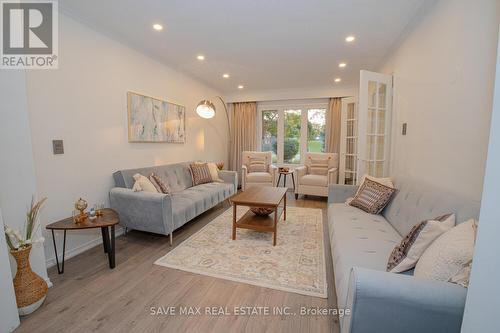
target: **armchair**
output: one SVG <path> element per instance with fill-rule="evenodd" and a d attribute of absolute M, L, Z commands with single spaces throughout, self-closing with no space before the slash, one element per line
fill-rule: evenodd
<path fill-rule="evenodd" d="M 243 151 L 242 154 L 242 173 L 241 177 L 242 181 L 242 190 L 244 191 L 247 187 L 252 186 L 275 186 L 276 179 L 277 167 L 271 164 L 272 162 L 272 152 Z M 256 171 L 251 169 L 250 164 L 251 160 L 257 161 L 262 160 L 265 166 L 264 166 L 262 171 Z"/>
<path fill-rule="evenodd" d="M 298 198 L 299 194 L 307 194 L 328 197 L 328 188 L 330 184 L 336 184 L 338 177 L 338 153 L 306 153 L 305 160 L 305 165 L 299 167 L 294 170 L 297 185 L 295 189 L 295 197 Z"/>

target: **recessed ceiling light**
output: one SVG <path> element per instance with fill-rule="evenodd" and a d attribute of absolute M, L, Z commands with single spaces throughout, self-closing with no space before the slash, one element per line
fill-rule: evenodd
<path fill-rule="evenodd" d="M 245 87 L 242 85 L 240 85 L 239 84 L 238 89 L 242 89 Z"/>
<path fill-rule="evenodd" d="M 153 27 L 153 29 L 159 31 L 163 30 L 163 26 L 160 24 L 154 24 Z"/>
<path fill-rule="evenodd" d="M 345 39 L 346 42 L 352 42 L 356 39 L 355 36 L 347 36 Z"/>
<path fill-rule="evenodd" d="M 334 80 L 336 83 L 341 82 L 341 78 L 335 78 Z"/>
<path fill-rule="evenodd" d="M 223 78 L 228 78 L 231 76 L 229 74 L 225 73 L 221 76 L 223 76 Z"/>
<path fill-rule="evenodd" d="M 205 56 L 203 55 L 198 55 L 197 58 L 200 62 L 201 61 L 205 60 Z"/>
<path fill-rule="evenodd" d="M 340 63 L 339 63 L 338 67 L 341 68 L 345 68 L 346 67 L 346 63 L 342 63 L 344 62 Z"/>

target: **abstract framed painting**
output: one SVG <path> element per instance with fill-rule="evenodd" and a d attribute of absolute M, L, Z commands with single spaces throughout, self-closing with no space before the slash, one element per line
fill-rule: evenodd
<path fill-rule="evenodd" d="M 185 107 L 181 105 L 177 104 L 129 91 L 127 94 L 128 120 L 128 141 L 132 143 L 166 143 L 185 143 Z"/>

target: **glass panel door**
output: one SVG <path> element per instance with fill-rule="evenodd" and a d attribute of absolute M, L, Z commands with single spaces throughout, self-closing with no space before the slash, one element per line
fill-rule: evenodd
<path fill-rule="evenodd" d="M 299 164 L 301 155 L 301 121 L 302 115 L 301 117 L 302 110 L 288 109 L 284 111 L 284 144 L 283 149 L 284 159 L 284 163 L 289 164 Z"/>
<path fill-rule="evenodd" d="M 390 124 L 390 99 L 392 95 L 392 76 L 362 70 L 360 76 L 359 124 L 359 150 L 358 177 L 367 174 L 377 177 L 386 177 L 389 170 Z"/>
<path fill-rule="evenodd" d="M 262 124 L 261 151 L 272 151 L 272 162 L 277 163 L 277 151 L 278 144 L 277 140 L 278 136 L 278 110 L 263 110 L 262 113 Z"/>
<path fill-rule="evenodd" d="M 355 185 L 357 177 L 357 125 L 358 125 L 355 99 L 351 97 L 342 99 L 341 128 L 341 143 L 340 150 L 339 173 L 339 184 L 344 184 Z"/>

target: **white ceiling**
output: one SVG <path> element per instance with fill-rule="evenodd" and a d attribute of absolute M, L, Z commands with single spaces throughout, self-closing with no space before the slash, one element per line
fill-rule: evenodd
<path fill-rule="evenodd" d="M 225 93 L 235 93 L 238 84 L 244 84 L 245 90 L 294 89 L 329 86 L 340 87 L 351 86 L 357 82 L 360 69 L 377 69 L 392 46 L 426 0 L 163 0 L 60 0 L 59 5 L 64 12 L 109 35 L 163 62 L 167 65 L 188 74 Z M 165 27 L 162 32 L 152 30 L 152 23 L 160 23 Z M 345 36 L 356 35 L 356 42 L 349 44 L 345 42 Z M 338 69 L 338 62 L 347 62 L 347 69 Z M 206 60 L 201 62 L 196 59 L 197 54 L 205 54 Z M 333 83 L 334 77 L 342 77 L 342 83 Z M 222 73 L 228 73 L 232 76 L 228 79 L 222 78 Z"/>

